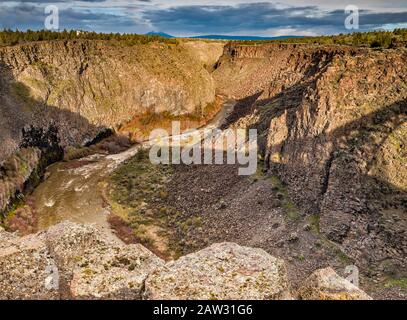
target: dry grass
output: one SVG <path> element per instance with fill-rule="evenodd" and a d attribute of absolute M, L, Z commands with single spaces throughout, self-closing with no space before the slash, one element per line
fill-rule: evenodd
<path fill-rule="evenodd" d="M 76 148 L 74 147 L 70 147 L 66 148 L 64 155 L 64 161 L 69 161 L 78 159 L 86 157 L 90 155 L 98 153 L 105 154 L 116 154 L 124 151 L 130 147 L 132 143 L 128 137 L 120 135 L 113 135 L 109 137 L 94 145 L 87 147 L 80 147 Z"/>
<path fill-rule="evenodd" d="M 155 166 L 149 161 L 148 152 L 142 148 L 135 157 L 116 170 L 110 180 L 109 191 L 105 194 L 105 198 L 110 208 L 112 214 L 109 219 L 110 224 L 116 231 L 119 237 L 124 241 L 128 243 L 141 243 L 162 258 L 174 258 L 175 254 L 170 243 L 171 232 L 167 226 L 167 220 L 170 213 L 165 207 L 153 205 L 159 200 L 167 197 L 168 193 L 164 185 L 172 172 L 170 167 L 160 166 Z"/>
<path fill-rule="evenodd" d="M 4 221 L 4 225 L 7 231 L 14 232 L 18 231 L 20 235 L 26 235 L 32 233 L 36 231 L 37 217 L 34 209 L 33 208 L 33 202 L 29 198 L 24 205 L 18 205 L 12 210 L 8 213 L 6 218 Z"/>
<path fill-rule="evenodd" d="M 157 113 L 149 112 L 134 117 L 130 122 L 122 126 L 119 130 L 119 132 L 130 137 L 132 141 L 136 141 L 138 142 L 147 140 L 150 134 L 153 130 L 158 128 L 166 130 L 171 129 L 173 121 L 179 121 L 181 126 L 181 130 L 184 130 L 202 127 L 218 113 L 222 107 L 224 101 L 219 97 L 217 97 L 214 103 L 209 104 L 202 110 L 197 111 L 193 113 L 175 116 L 168 112 Z"/>

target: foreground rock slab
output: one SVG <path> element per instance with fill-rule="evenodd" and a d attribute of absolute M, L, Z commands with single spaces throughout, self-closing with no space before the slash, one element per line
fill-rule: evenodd
<path fill-rule="evenodd" d="M 98 252 L 87 256 L 81 260 L 79 267 L 75 268 L 70 286 L 70 292 L 73 298 L 78 299 L 116 299 L 137 300 L 141 299 L 144 286 L 144 282 L 149 273 L 161 266 L 165 263 L 147 249 L 142 246 L 137 244 L 124 247 L 115 247 L 107 249 L 102 255 Z"/>
<path fill-rule="evenodd" d="M 300 299 L 307 300 L 371 300 L 373 299 L 364 292 L 347 280 L 339 276 L 332 268 L 328 267 L 328 268 L 317 270 L 307 279 L 299 290 L 298 294 Z"/>
<path fill-rule="evenodd" d="M 239 246 L 234 243 L 219 243 L 198 252 L 185 256 L 174 262 L 167 263 L 164 267 L 154 272 L 146 279 L 144 299 L 189 299 L 193 300 L 210 299 L 291 299 L 289 285 L 284 261 L 273 257 L 263 250 Z"/>
<path fill-rule="evenodd" d="M 246 300 L 257 299 L 293 299 L 284 261 L 268 254 L 264 250 L 240 246 L 234 243 L 220 243 L 170 262 L 166 263 L 140 244 L 126 245 L 92 226 L 65 222 L 37 234 L 21 237 L 0 229 L 0 299 L 119 299 L 123 300 L 152 299 L 179 300 L 224 299 Z M 367 294 L 336 274 L 332 268 L 315 271 L 305 282 L 297 294 L 299 299 L 339 300 L 360 300 L 371 299 Z"/>
<path fill-rule="evenodd" d="M 141 245 L 125 245 L 114 241 L 93 227 L 66 222 L 50 228 L 47 233 L 47 243 L 61 270 L 61 292 L 64 297 L 76 299 L 140 299 L 145 280 L 149 273 L 165 264 L 162 260 Z"/>
<path fill-rule="evenodd" d="M 156 268 L 164 265 L 163 261 L 141 245 L 126 245 L 112 240 L 93 226 L 80 225 L 69 222 L 65 222 L 55 226 L 44 232 L 20 238 L 13 234 L 0 230 L 0 294 L 0 299 L 140 299 L 146 277 Z"/>
<path fill-rule="evenodd" d="M 17 238 L 10 234 L 2 232 L 1 240 L 7 240 L 1 243 L 0 248 L 0 299 L 17 299 L 21 300 L 28 299 L 59 299 L 59 294 L 57 284 L 58 282 L 55 263 L 47 248 L 43 237 L 29 236 L 21 238 Z"/>

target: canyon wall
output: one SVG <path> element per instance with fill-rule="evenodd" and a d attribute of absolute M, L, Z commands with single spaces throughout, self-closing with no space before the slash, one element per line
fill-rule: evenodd
<path fill-rule="evenodd" d="M 243 45 L 193 41 L 172 45 L 155 43 L 146 45 L 128 46 L 118 42 L 90 41 L 54 41 L 0 48 L 0 134 L 2 145 L 0 152 L 0 212 L 8 205 L 12 196 L 24 189 L 28 176 L 38 175 L 35 165 L 44 153 L 50 156 L 44 165 L 59 157 L 64 147 L 82 145 L 90 141 L 107 128 L 115 128 L 145 111 L 169 112 L 175 115 L 195 112 L 215 100 L 215 92 L 238 100 L 235 110 L 228 119 L 231 126 L 258 128 L 260 149 L 264 158 L 264 167 L 280 178 L 287 186 L 291 197 L 300 208 L 303 215 L 315 217 L 320 232 L 330 240 L 340 244 L 348 255 L 366 265 L 377 264 L 385 270 L 407 265 L 407 222 L 406 116 L 407 82 L 407 52 L 404 48 L 380 50 L 353 47 L 286 44 Z"/>
<path fill-rule="evenodd" d="M 1 130 L 0 135 L 5 143 L 0 154 L 0 161 L 18 147 L 22 137 L 22 128 L 27 125 L 44 128 L 55 122 L 60 132 L 59 137 L 63 145 L 80 144 L 93 137 L 95 132 L 103 128 L 112 128 L 131 120 L 134 116 L 147 111 L 161 112 L 165 111 L 174 114 L 191 113 L 213 102 L 215 98 L 215 85 L 210 75 L 204 66 L 214 64 L 222 52 L 222 43 L 184 43 L 173 45 L 156 43 L 130 46 L 120 42 L 106 41 L 50 41 L 0 48 L 1 96 Z"/>
<path fill-rule="evenodd" d="M 365 48 L 273 44 L 260 46 L 227 46 L 214 74 L 219 90 L 240 100 L 242 106 L 231 121 L 234 126 L 257 128 L 259 132 L 259 141 L 265 160 L 265 166 L 288 186 L 291 196 L 299 206 L 303 214 L 314 216 L 319 222 L 319 229 L 329 239 L 341 244 L 347 254 L 368 266 L 375 263 L 388 271 L 406 265 L 407 247 L 407 195 L 406 141 L 407 136 L 407 51 L 403 49 L 395 50 L 373 50 Z"/>
<path fill-rule="evenodd" d="M 19 156 L 21 149 L 23 154 L 40 153 L 37 163 L 46 156 L 47 160 L 41 162 L 46 165 L 61 157 L 64 148 L 68 146 L 78 147 L 90 142 L 100 133 L 107 129 L 116 128 L 138 115 L 148 112 L 164 112 L 174 115 L 188 114 L 201 110 L 215 101 L 215 84 L 208 70 L 214 65 L 222 53 L 224 44 L 220 43 L 202 43 L 194 41 L 175 44 L 152 43 L 143 45 L 128 45 L 124 42 L 74 40 L 70 41 L 56 41 L 38 42 L 0 48 L 0 137 L 2 145 L 0 149 L 0 212 L 6 208 L 12 195 L 17 194 L 23 189 L 28 176 L 37 169 L 33 162 Z M 9 165 L 16 162 L 20 165 Z M 52 158 L 47 157 L 52 152 Z"/>

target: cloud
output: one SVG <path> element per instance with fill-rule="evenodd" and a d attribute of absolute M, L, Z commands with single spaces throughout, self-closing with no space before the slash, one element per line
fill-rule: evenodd
<path fill-rule="evenodd" d="M 317 7 L 311 6 L 294 8 L 297 13 L 300 9 L 303 14 L 303 16 L 294 13 L 292 9 L 279 9 L 275 5 L 268 3 L 255 3 L 253 4 L 242 4 L 235 6 L 220 6 L 216 5 L 206 6 L 188 6 L 176 7 L 160 10 L 153 10 L 144 12 L 144 16 L 154 25 L 164 30 L 179 31 L 185 30 L 184 26 L 188 26 L 189 31 L 201 33 L 212 33 L 221 30 L 226 33 L 242 30 L 260 30 L 280 26 L 284 26 L 301 23 L 309 19 L 304 16 L 305 14 L 310 14 L 317 11 Z M 295 15 L 294 19 L 291 18 Z"/>
<path fill-rule="evenodd" d="M 322 29 L 331 30 L 335 29 L 339 32 L 345 32 L 344 23 L 346 16 L 343 10 L 323 11 L 316 6 L 287 7 L 283 8 L 270 3 L 250 3 L 231 6 L 210 5 L 204 6 L 183 6 L 157 10 L 145 11 L 143 16 L 147 19 L 160 30 L 165 30 L 169 32 L 181 32 L 187 30 L 193 33 L 207 33 L 220 32 L 231 33 L 238 32 L 242 30 L 255 32 L 267 29 L 280 28 L 305 29 Z M 380 13 L 363 10 L 359 12 L 360 14 L 360 26 L 363 29 L 390 23 L 400 23 L 407 22 L 407 12 L 386 12 Z"/>
<path fill-rule="evenodd" d="M 185 31 L 204 34 L 220 32 L 227 33 L 236 33 L 243 30 L 254 33 L 264 30 L 279 28 L 298 30 L 309 29 L 307 30 L 318 29 L 324 33 L 335 31 L 340 32 L 346 32 L 344 21 L 347 15 L 341 10 L 323 11 L 317 5 L 307 6 L 297 6 L 283 7 L 267 2 L 260 3 L 247 3 L 235 5 L 209 5 L 201 6 L 197 5 L 172 7 L 164 9 L 144 11 L 144 17 L 160 30 L 177 33 Z M 407 12 L 386 12 L 380 13 L 367 10 L 360 10 L 360 23 L 361 29 L 368 29 L 391 23 L 400 23 L 407 22 Z M 325 28 L 328 32 L 323 32 Z"/>
<path fill-rule="evenodd" d="M 12 0 L 1 0 L 0 2 L 7 3 L 15 3 L 19 4 L 28 3 L 33 4 L 37 3 L 41 4 L 56 3 L 68 3 L 73 1 L 67 0 L 18 0 L 20 1 Z M 104 2 L 107 0 L 79 0 L 82 2 Z M 150 0 L 146 0 L 148 1 Z"/>
<path fill-rule="evenodd" d="M 60 29 L 77 29 L 101 32 L 121 32 L 134 33 L 139 30 L 147 31 L 151 26 L 146 26 L 135 19 L 130 15 L 121 14 L 120 12 L 110 12 L 110 10 L 103 10 L 95 12 L 90 9 L 77 9 L 69 7 L 59 11 L 60 17 L 59 16 Z M 24 30 L 29 29 L 43 29 L 45 19 L 47 15 L 44 11 L 45 6 L 41 6 L 29 3 L 12 6 L 1 7 L 0 12 L 0 28 L 7 28 Z"/>
<path fill-rule="evenodd" d="M 284 4 L 276 2 L 257 2 L 253 0 L 191 0 L 195 5 L 191 5 L 185 0 L 83 0 L 79 1 L 61 0 L 26 0 L 22 1 L 0 0 L 0 28 L 37 29 L 44 29 L 44 9 L 46 5 L 55 4 L 60 8 L 60 28 L 92 30 L 100 32 L 121 32 L 144 33 L 152 30 L 163 31 L 177 35 L 218 34 L 275 35 L 290 31 L 290 34 L 327 34 L 345 32 L 344 23 L 346 16 L 343 5 L 330 2 L 328 7 L 322 0 L 289 0 Z M 401 25 L 407 22 L 407 5 L 404 0 L 397 0 L 383 9 L 383 2 L 376 0 L 354 0 L 355 4 L 360 5 L 360 30 L 362 31 Z"/>

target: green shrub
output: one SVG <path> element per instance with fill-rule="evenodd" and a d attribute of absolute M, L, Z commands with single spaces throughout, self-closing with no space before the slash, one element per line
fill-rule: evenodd
<path fill-rule="evenodd" d="M 282 39 L 266 41 L 236 41 L 233 43 L 244 44 L 267 43 L 304 43 L 313 44 L 336 45 L 344 45 L 363 46 L 375 48 L 390 48 L 399 44 L 403 45 L 407 45 L 407 29 L 396 29 L 393 31 L 385 31 L 359 32 L 326 36 L 307 37 Z"/>

